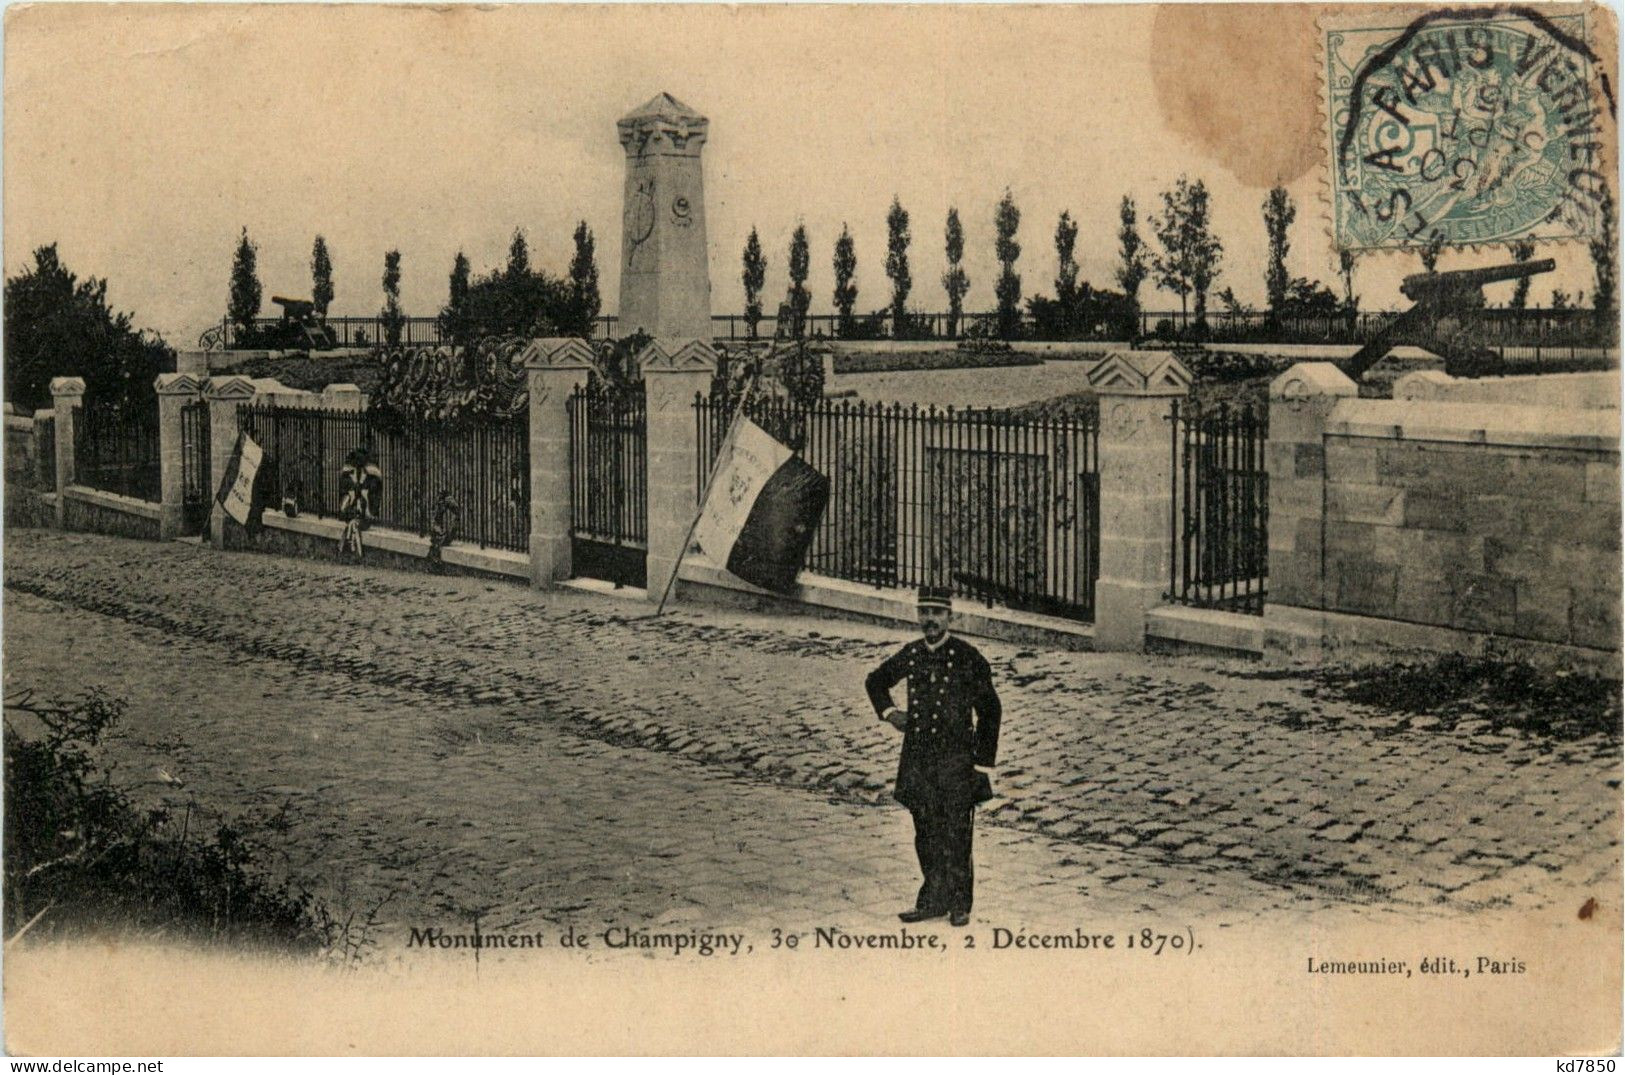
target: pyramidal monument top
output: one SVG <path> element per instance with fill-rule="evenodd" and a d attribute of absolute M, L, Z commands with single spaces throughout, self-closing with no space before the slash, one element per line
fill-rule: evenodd
<path fill-rule="evenodd" d="M 650 121 L 664 121 L 670 123 L 686 123 L 692 126 L 708 123 L 706 118 L 668 93 L 662 91 L 644 104 L 630 112 L 619 121 L 621 125 L 630 125 Z"/>

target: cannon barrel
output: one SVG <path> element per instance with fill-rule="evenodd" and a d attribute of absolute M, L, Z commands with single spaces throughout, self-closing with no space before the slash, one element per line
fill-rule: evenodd
<path fill-rule="evenodd" d="M 1555 261 L 1550 258 L 1474 269 L 1456 270 L 1442 272 L 1412 274 L 1403 278 L 1400 289 L 1407 297 L 1416 300 L 1448 290 L 1458 290 L 1466 288 L 1480 288 L 1488 284 L 1537 275 L 1555 270 Z"/>

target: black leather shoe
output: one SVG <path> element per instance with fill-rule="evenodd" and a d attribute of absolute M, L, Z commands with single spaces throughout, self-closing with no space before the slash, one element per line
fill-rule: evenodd
<path fill-rule="evenodd" d="M 952 926 L 957 927 L 963 927 L 969 924 L 971 914 L 967 911 L 954 911 L 949 916 L 949 921 Z"/>
<path fill-rule="evenodd" d="M 945 911 L 927 908 L 916 907 L 910 910 L 899 913 L 898 917 L 902 922 L 910 924 L 943 917 L 946 913 Z"/>

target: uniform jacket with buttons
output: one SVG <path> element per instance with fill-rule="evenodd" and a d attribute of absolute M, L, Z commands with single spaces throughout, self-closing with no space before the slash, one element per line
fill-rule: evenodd
<path fill-rule="evenodd" d="M 941 809 L 967 807 L 992 797 L 990 780 L 974 767 L 995 765 L 1001 713 L 988 662 L 975 647 L 950 634 L 934 651 L 921 639 L 908 644 L 867 676 L 866 691 L 878 715 L 895 705 L 890 690 L 903 679 L 908 679 L 908 714 L 894 797 L 910 809 Z"/>

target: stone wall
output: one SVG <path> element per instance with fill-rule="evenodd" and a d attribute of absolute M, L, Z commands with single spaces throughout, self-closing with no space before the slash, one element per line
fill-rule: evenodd
<path fill-rule="evenodd" d="M 33 415 L 15 413 L 10 404 L 5 404 L 4 425 L 5 432 L 4 453 L 5 524 L 9 526 L 45 526 L 54 523 L 54 509 L 46 499 L 54 492 L 54 459 L 42 459 L 42 452 L 48 452 L 51 446 L 48 437 L 54 426 L 54 413 L 42 410 Z"/>
<path fill-rule="evenodd" d="M 156 505 L 78 487 L 71 487 L 64 495 L 64 525 L 66 529 L 148 540 L 159 540 L 159 526 Z"/>
<path fill-rule="evenodd" d="M 1590 372 L 1483 378 L 1456 378 L 1439 371 L 1421 371 L 1405 375 L 1394 382 L 1393 395 L 1394 400 L 1434 400 L 1444 402 L 1504 403 L 1520 406 L 1540 406 L 1576 409 L 1621 409 L 1621 373 L 1617 370 Z"/>
<path fill-rule="evenodd" d="M 1555 448 L 1328 435 L 1326 444 L 1325 585 L 1326 609 L 1595 648 L 1614 648 L 1619 643 L 1619 454 Z"/>
<path fill-rule="evenodd" d="M 1526 645 L 1527 655 L 1584 661 L 1620 650 L 1621 548 L 1619 416 L 1617 411 L 1374 400 L 1312 395 L 1272 401 L 1271 591 L 1266 646 L 1294 650 L 1358 643 L 1475 650 Z"/>
<path fill-rule="evenodd" d="M 254 536 L 229 517 L 223 525 L 223 547 L 229 550 L 261 552 L 341 563 L 349 562 L 340 553 L 338 545 L 339 524 L 333 520 L 314 520 L 304 516 L 296 521 L 285 520 L 278 511 L 266 511 L 266 523 Z M 427 540 L 398 532 L 373 528 L 363 533 L 364 558 L 367 565 L 428 573 L 436 572 L 427 558 Z M 469 564 L 503 555 L 498 553 L 488 553 L 467 542 L 456 542 L 444 550 L 444 559 L 438 570 L 440 574 L 500 579 L 522 584 L 526 580 L 509 572 L 482 569 Z"/>

